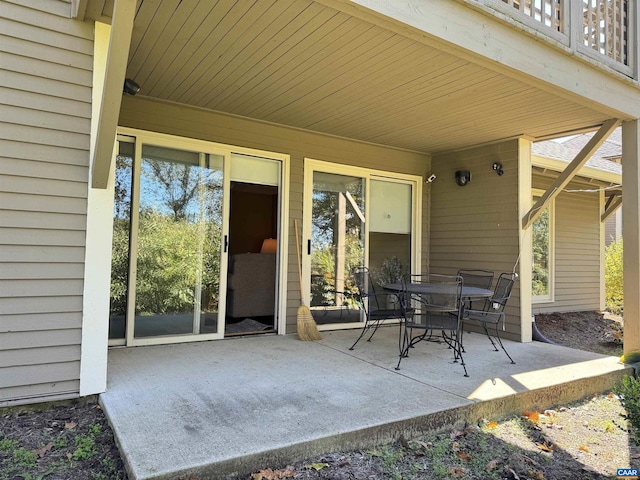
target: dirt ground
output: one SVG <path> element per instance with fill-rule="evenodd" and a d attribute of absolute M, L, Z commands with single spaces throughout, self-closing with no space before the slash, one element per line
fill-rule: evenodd
<path fill-rule="evenodd" d="M 535 322 L 540 332 L 548 339 L 556 343 L 573 348 L 613 356 L 622 356 L 622 317 L 605 312 L 585 311 L 587 312 L 574 312 L 559 314 L 539 314 L 535 316 Z"/>
<path fill-rule="evenodd" d="M 487 419 L 479 425 L 468 425 L 465 429 L 434 433 L 409 442 L 401 438 L 394 444 L 367 451 L 336 452 L 287 466 L 270 465 L 238 480 L 309 479 L 427 479 L 500 479 L 567 480 L 612 478 L 616 468 L 639 467 L 640 451 L 630 440 L 620 401 L 614 394 L 596 396 L 573 405 L 559 406 L 547 412 L 524 412 L 507 419 Z M 127 476 L 110 428 L 101 409 L 96 404 L 68 404 L 30 411 L 23 408 L 0 410 L 0 480 L 125 480 Z M 581 312 L 561 315 L 540 315 L 535 318 L 538 329 L 548 339 L 566 346 L 612 355 L 621 355 L 619 332 L 620 318 L 595 312 Z M 177 480 L 204 480 L 193 478 Z"/>

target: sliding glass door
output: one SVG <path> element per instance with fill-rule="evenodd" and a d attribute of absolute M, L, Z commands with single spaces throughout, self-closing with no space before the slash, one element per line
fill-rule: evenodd
<path fill-rule="evenodd" d="M 245 332 L 278 331 L 281 265 L 280 240 L 282 202 L 281 198 L 284 156 L 265 157 L 263 152 L 144 132 L 133 131 L 131 136 L 120 135 L 116 144 L 110 312 L 109 337 L 111 345 L 141 345 L 214 339 Z M 252 320 L 251 328 L 246 327 L 244 320 Z"/>
<path fill-rule="evenodd" d="M 352 273 L 354 267 L 367 266 L 375 288 L 381 290 L 384 283 L 399 281 L 402 274 L 416 272 L 419 244 L 416 234 L 417 205 L 420 185 L 419 178 L 338 165 L 307 159 L 305 163 L 305 200 L 303 245 L 306 250 L 303 254 L 304 286 L 315 321 L 320 325 L 337 324 L 347 327 L 356 325 L 363 320 L 355 297 L 356 289 Z"/>

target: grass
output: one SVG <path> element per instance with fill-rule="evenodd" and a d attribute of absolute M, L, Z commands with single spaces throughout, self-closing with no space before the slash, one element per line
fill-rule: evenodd
<path fill-rule="evenodd" d="M 115 446 L 112 433 L 98 405 L 59 405 L 34 411 L 16 410 L 0 411 L 0 480 L 43 480 L 50 479 L 97 480 L 125 480 L 126 476 L 119 454 Z"/>

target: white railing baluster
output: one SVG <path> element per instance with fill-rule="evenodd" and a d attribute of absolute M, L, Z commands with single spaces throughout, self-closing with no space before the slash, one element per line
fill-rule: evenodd
<path fill-rule="evenodd" d="M 500 8 L 505 12 L 512 12 L 511 17 L 527 16 L 521 20 L 530 25 L 541 24 L 572 39 L 566 42 L 584 52 L 596 52 L 609 58 L 605 63 L 628 74 L 634 67 L 632 57 L 636 54 L 639 32 L 629 31 L 629 22 L 636 22 L 629 17 L 638 7 L 631 3 L 639 0 L 500 0 L 475 0 L 479 2 L 498 3 L 512 8 Z M 573 10 L 576 15 L 572 18 L 564 18 Z M 573 44 L 574 38 L 578 45 Z M 577 21 L 580 17 L 581 24 Z"/>

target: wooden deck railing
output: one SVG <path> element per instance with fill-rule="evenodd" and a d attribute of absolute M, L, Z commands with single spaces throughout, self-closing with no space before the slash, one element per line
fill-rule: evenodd
<path fill-rule="evenodd" d="M 607 65 L 631 77 L 638 71 L 634 62 L 638 45 L 638 34 L 635 18 L 638 14 L 633 9 L 638 8 L 635 0 L 471 0 L 471 2 L 480 3 L 525 24 L 529 27 L 543 33 L 573 49 Z"/>

